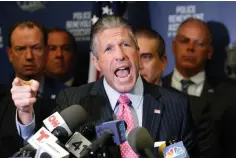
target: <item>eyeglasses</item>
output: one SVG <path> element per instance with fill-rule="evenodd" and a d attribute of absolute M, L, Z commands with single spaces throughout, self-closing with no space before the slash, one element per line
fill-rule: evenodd
<path fill-rule="evenodd" d="M 42 56 L 44 53 L 44 46 L 39 45 L 36 45 L 32 46 L 28 46 L 30 47 L 24 46 L 15 46 L 13 49 L 15 50 L 13 51 L 16 55 L 21 56 L 27 52 L 29 51 L 33 54 L 37 56 Z"/>
<path fill-rule="evenodd" d="M 176 41 L 181 44 L 186 45 L 190 43 L 192 40 L 193 42 L 195 47 L 200 49 L 205 48 L 208 46 L 209 46 L 210 42 L 202 41 L 204 40 L 193 39 L 186 37 L 182 35 L 176 35 Z"/>

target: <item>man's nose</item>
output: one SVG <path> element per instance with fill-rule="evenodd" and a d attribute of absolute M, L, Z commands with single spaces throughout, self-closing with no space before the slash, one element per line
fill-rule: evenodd
<path fill-rule="evenodd" d="M 28 48 L 26 50 L 26 59 L 28 60 L 32 60 L 33 58 L 33 54 L 32 49 Z"/>
<path fill-rule="evenodd" d="M 59 48 L 57 48 L 56 53 L 56 57 L 58 58 L 62 58 L 63 57 L 63 53 L 61 49 Z"/>
<path fill-rule="evenodd" d="M 117 47 L 116 50 L 116 54 L 115 52 L 116 58 L 116 60 L 120 60 L 121 61 L 125 60 L 125 55 L 124 51 L 121 47 Z"/>
<path fill-rule="evenodd" d="M 194 52 L 196 44 L 195 42 L 191 40 L 192 41 L 189 41 L 188 45 L 187 50 L 191 52 Z"/>

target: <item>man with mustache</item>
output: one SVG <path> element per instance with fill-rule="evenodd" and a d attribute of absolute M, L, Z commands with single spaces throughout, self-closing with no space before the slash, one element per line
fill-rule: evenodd
<path fill-rule="evenodd" d="M 142 79 L 139 73 L 139 50 L 136 38 L 130 25 L 123 18 L 116 16 L 104 16 L 98 20 L 92 29 L 91 36 L 91 50 L 93 54 L 93 63 L 97 69 L 104 75 L 98 81 L 78 87 L 65 89 L 61 91 L 57 98 L 57 110 L 59 111 L 73 104 L 81 104 L 87 111 L 91 118 L 89 123 L 98 124 L 111 119 L 115 116 L 119 119 L 125 120 L 127 124 L 127 133 L 137 126 L 143 126 L 148 130 L 154 141 L 163 141 L 171 139 L 175 139 L 183 142 L 188 152 L 191 157 L 198 157 L 198 150 L 194 127 L 188 102 L 183 95 L 149 83 Z M 112 150 L 112 157 L 123 157 L 121 158 L 139 157 L 133 151 L 127 141 L 119 146 L 110 146 L 109 149 Z M 27 103 L 19 105 L 25 108 L 31 108 Z M 32 97 L 25 96 L 25 99 L 30 100 Z M 155 157 L 157 157 L 157 151 L 153 150 Z M 33 118 L 28 118 L 27 121 L 32 122 Z M 15 98 L 15 103 L 19 100 Z"/>

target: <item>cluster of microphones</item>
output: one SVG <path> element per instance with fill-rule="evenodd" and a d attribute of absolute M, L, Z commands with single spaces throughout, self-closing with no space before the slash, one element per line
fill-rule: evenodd
<path fill-rule="evenodd" d="M 109 148 L 113 146 L 118 146 L 126 141 L 127 141 L 135 153 L 142 157 L 154 158 L 155 149 L 158 153 L 158 157 L 171 158 L 189 158 L 188 154 L 182 142 L 177 142 L 173 140 L 167 142 L 160 145 L 157 151 L 154 147 L 154 142 L 148 131 L 142 127 L 137 127 L 130 131 L 127 137 L 126 130 L 127 126 L 124 120 L 116 120 L 108 121 L 98 125 L 91 123 L 89 116 L 82 106 L 78 105 L 72 105 L 65 109 L 60 114 L 56 112 L 43 121 L 45 127 L 42 127 L 32 136 L 28 140 L 28 144 L 26 145 L 13 155 L 13 157 L 24 157 L 47 158 L 68 158 L 72 157 L 81 158 L 110 158 L 115 157 L 113 153 L 109 152 Z"/>

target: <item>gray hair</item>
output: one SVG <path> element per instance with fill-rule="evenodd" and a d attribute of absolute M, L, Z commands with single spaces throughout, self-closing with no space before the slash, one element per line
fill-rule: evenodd
<path fill-rule="evenodd" d="M 90 48 L 93 55 L 97 57 L 98 54 L 97 49 L 97 44 L 98 46 L 97 39 L 97 35 L 103 31 L 107 29 L 118 28 L 124 28 L 128 29 L 131 39 L 133 40 L 135 44 L 137 49 L 139 49 L 137 41 L 132 28 L 128 23 L 126 20 L 119 16 L 109 15 L 108 15 L 101 18 L 93 25 L 91 33 L 91 37 Z"/>

